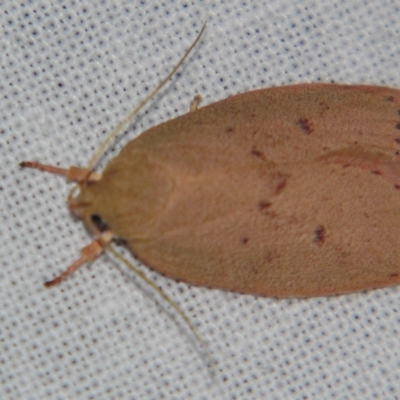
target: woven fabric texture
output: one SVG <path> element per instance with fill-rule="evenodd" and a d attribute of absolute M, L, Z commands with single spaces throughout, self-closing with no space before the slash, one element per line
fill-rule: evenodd
<path fill-rule="evenodd" d="M 204 105 L 251 89 L 303 82 L 330 82 L 400 87 L 400 2 L 387 0 L 315 1 L 210 1 L 85 1 L 81 0 L 0 1 L 0 158 L 0 241 L 0 399 L 300 399 L 400 399 L 400 287 L 336 297 L 278 300 L 194 287 L 161 277 L 129 257 L 184 310 L 211 351 L 217 373 L 214 379 L 197 340 L 177 313 L 121 263 L 106 255 L 82 268 L 61 285 L 46 290 L 42 285 L 67 267 L 91 239 L 81 222 L 70 215 L 65 200 L 70 188 L 61 177 L 19 168 L 18 163 L 28 159 L 61 166 L 85 165 L 108 133 L 167 75 L 207 21 L 207 26 L 200 43 L 170 82 L 138 116 L 123 136 L 108 150 L 101 167 L 129 141 L 149 127 L 187 112 L 194 95 L 202 94 Z"/>

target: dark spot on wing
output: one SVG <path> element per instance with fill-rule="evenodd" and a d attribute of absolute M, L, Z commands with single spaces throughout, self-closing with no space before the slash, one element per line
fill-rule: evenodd
<path fill-rule="evenodd" d="M 269 210 L 272 205 L 273 204 L 269 201 L 267 200 L 263 200 L 258 203 L 258 209 L 262 214 L 266 216 L 275 217 L 277 212 Z"/>
<path fill-rule="evenodd" d="M 264 254 L 264 258 L 267 262 L 271 262 L 274 261 L 277 257 L 278 259 L 278 254 L 277 256 L 276 252 L 272 251 L 268 251 Z"/>
<path fill-rule="evenodd" d="M 323 225 L 319 225 L 314 231 L 314 233 L 313 242 L 317 243 L 320 246 L 324 243 L 325 239 L 325 232 L 326 234 L 325 228 Z"/>
<path fill-rule="evenodd" d="M 327 111 L 331 108 L 330 107 L 327 103 L 323 102 L 321 102 L 319 103 L 320 109 L 321 107 L 320 114 L 321 116 Z"/>
<path fill-rule="evenodd" d="M 257 157 L 262 160 L 265 161 L 266 159 L 264 153 L 259 150 L 254 146 L 253 147 L 251 151 L 251 154 L 256 157 Z"/>
<path fill-rule="evenodd" d="M 387 98 L 386 96 L 386 101 L 392 102 L 396 101 L 395 100 L 394 96 L 388 96 Z"/>
<path fill-rule="evenodd" d="M 284 188 L 285 188 L 286 184 L 286 177 L 282 177 L 282 179 L 280 180 L 276 186 L 275 191 L 276 195 L 277 194 L 281 193 Z"/>
<path fill-rule="evenodd" d="M 275 187 L 275 194 L 277 195 L 281 193 L 286 186 L 288 178 L 291 176 L 278 171 L 272 175 L 272 180 L 271 184 Z"/>
<path fill-rule="evenodd" d="M 263 200 L 258 203 L 258 207 L 260 210 L 264 210 L 270 208 L 272 204 L 270 201 L 266 200 Z"/>
<path fill-rule="evenodd" d="M 244 237 L 241 239 L 241 243 L 245 245 L 246 244 L 248 243 L 249 239 L 248 237 Z"/>
<path fill-rule="evenodd" d="M 224 130 L 228 133 L 230 133 L 234 132 L 234 128 L 232 127 L 228 127 Z"/>
<path fill-rule="evenodd" d="M 251 270 L 252 274 L 254 275 L 258 275 L 259 273 L 259 269 L 257 267 L 253 267 Z"/>
<path fill-rule="evenodd" d="M 312 122 L 307 118 L 300 118 L 297 123 L 303 131 L 305 131 L 306 134 L 308 134 L 312 133 L 314 129 L 313 126 Z"/>

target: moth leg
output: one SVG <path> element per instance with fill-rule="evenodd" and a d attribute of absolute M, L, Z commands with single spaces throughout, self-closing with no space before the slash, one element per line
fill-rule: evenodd
<path fill-rule="evenodd" d="M 199 94 L 195 95 L 192 101 L 191 100 L 190 108 L 189 112 L 192 112 L 198 109 L 199 107 L 199 105 L 202 100 L 202 99 L 201 95 L 197 95 Z"/>
<path fill-rule="evenodd" d="M 102 234 L 96 239 L 92 241 L 89 245 L 81 249 L 81 256 L 73 263 L 63 272 L 57 277 L 50 281 L 45 282 L 45 287 L 50 287 L 59 283 L 66 279 L 70 275 L 75 271 L 82 265 L 87 262 L 93 261 L 99 257 L 103 253 L 105 245 L 109 243 L 113 239 L 113 235 L 111 231 L 107 231 Z"/>
<path fill-rule="evenodd" d="M 24 161 L 19 164 L 22 168 L 31 168 L 55 174 L 60 174 L 66 177 L 67 181 L 86 182 L 92 182 L 101 180 L 101 175 L 87 169 L 78 167 L 72 166 L 68 168 L 62 168 L 54 166 L 43 164 L 36 162 Z"/>

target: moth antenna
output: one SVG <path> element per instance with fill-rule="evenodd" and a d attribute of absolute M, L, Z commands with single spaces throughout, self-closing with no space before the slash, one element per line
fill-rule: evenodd
<path fill-rule="evenodd" d="M 110 142 L 114 140 L 116 136 L 126 129 L 126 128 L 132 120 L 137 114 L 148 102 L 167 82 L 175 73 L 185 60 L 191 51 L 199 41 L 206 27 L 206 23 L 204 23 L 203 27 L 195 40 L 177 64 L 167 76 L 137 107 L 118 125 L 104 141 L 100 147 L 93 156 L 90 161 L 88 165 L 87 169 L 91 171 L 93 170 L 107 148 L 109 146 Z"/>
<path fill-rule="evenodd" d="M 117 251 L 110 243 L 104 244 L 110 252 L 121 261 L 131 269 L 135 272 L 135 274 L 167 301 L 168 304 L 180 315 L 196 338 L 200 344 L 201 347 L 205 353 L 209 362 L 213 378 L 215 378 L 217 372 L 216 367 L 210 352 L 207 346 L 195 327 L 189 318 L 178 304 L 175 302 L 160 288 L 141 271 Z"/>
<path fill-rule="evenodd" d="M 111 231 L 107 231 L 102 234 L 96 239 L 92 241 L 89 245 L 81 249 L 81 256 L 63 272 L 57 277 L 50 281 L 44 283 L 45 287 L 50 287 L 60 283 L 66 279 L 70 275 L 86 262 L 93 261 L 97 258 L 103 253 L 105 245 L 113 239 L 113 235 Z"/>

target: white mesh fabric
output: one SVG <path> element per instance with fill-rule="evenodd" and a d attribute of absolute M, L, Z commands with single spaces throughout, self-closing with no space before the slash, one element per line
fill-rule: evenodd
<path fill-rule="evenodd" d="M 69 214 L 65 200 L 69 188 L 62 178 L 17 167 L 21 160 L 34 160 L 62 166 L 85 165 L 107 134 L 168 73 L 195 38 L 205 20 L 208 26 L 201 42 L 168 86 L 156 97 L 117 144 L 109 152 L 106 159 L 117 154 L 121 146 L 148 127 L 186 112 L 194 95 L 200 93 L 205 104 L 251 89 L 292 83 L 316 81 L 377 84 L 400 87 L 400 4 L 390 0 L 316 1 L 126 1 L 4 1 L 0 3 L 1 34 L 0 125 L 1 176 L 0 361 L 0 399 L 395 399 L 400 398 L 400 287 L 330 298 L 280 300 L 241 295 L 204 288 L 195 288 L 163 278 L 143 267 L 144 271 L 183 308 L 210 349 L 218 372 L 214 382 L 198 344 L 180 318 L 152 291 L 144 288 L 127 268 L 106 255 L 90 266 L 85 266 L 58 287 L 44 289 L 43 282 L 56 276 L 79 255 L 79 249 L 91 240 L 84 227 Z"/>

